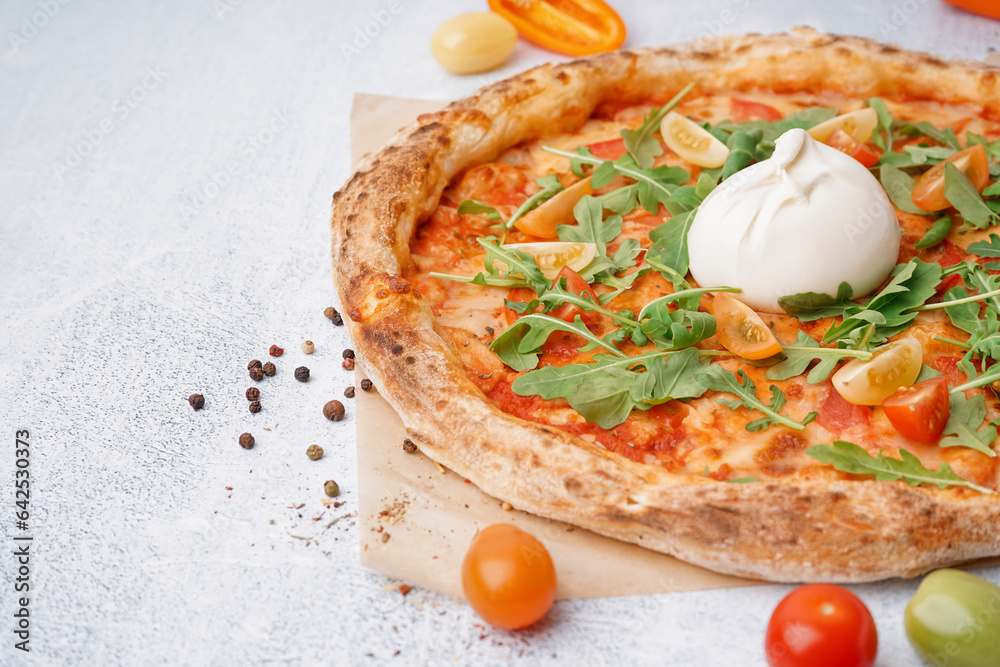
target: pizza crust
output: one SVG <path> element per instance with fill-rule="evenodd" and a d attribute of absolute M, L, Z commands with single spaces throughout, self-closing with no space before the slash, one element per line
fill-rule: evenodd
<path fill-rule="evenodd" d="M 705 90 L 766 90 L 915 98 L 970 105 L 987 117 L 1000 117 L 1000 70 L 978 63 L 946 61 L 857 38 L 834 36 L 800 28 L 783 35 L 726 37 L 656 49 L 616 52 L 559 65 L 545 65 L 486 88 L 401 130 L 381 152 L 364 158 L 357 172 L 333 198 L 332 269 L 348 327 L 377 387 L 403 419 L 409 434 L 427 455 L 472 481 L 487 493 L 532 513 L 561 520 L 728 574 L 772 580 L 857 582 L 915 575 L 935 567 L 1000 554 L 1000 497 L 967 490 L 911 487 L 903 483 L 840 479 L 784 483 L 727 484 L 699 476 L 671 474 L 659 466 L 638 464 L 553 427 L 527 422 L 500 411 L 467 377 L 459 361 L 436 332 L 427 301 L 402 278 L 416 226 L 433 212 L 446 185 L 466 168 L 496 159 L 503 150 L 527 140 L 577 129 L 603 100 L 632 103 L 675 91 L 694 78 Z"/>

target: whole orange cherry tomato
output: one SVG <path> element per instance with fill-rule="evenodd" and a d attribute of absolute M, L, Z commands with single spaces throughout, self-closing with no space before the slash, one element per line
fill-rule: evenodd
<path fill-rule="evenodd" d="M 473 539 L 462 565 L 462 584 L 465 595 L 472 608 L 486 621 L 495 627 L 511 630 L 526 627 L 541 619 L 553 604 L 557 586 L 555 569 L 550 556 L 544 545 L 531 535 L 510 524 L 495 524 L 477 533 Z"/>
<path fill-rule="evenodd" d="M 584 56 L 616 49 L 622 45 L 626 37 L 626 29 L 619 15 L 602 0 L 499 0 L 487 0 L 490 8 L 511 22 L 525 39 L 543 48 L 567 55 Z"/>

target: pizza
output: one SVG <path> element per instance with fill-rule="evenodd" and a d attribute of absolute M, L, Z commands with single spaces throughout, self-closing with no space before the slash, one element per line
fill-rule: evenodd
<path fill-rule="evenodd" d="M 417 120 L 371 156 L 333 198 L 332 261 L 334 280 L 363 366 L 425 454 L 512 506 L 668 554 L 724 573 L 775 581 L 874 581 L 1000 553 L 996 380 L 1000 377 L 1000 237 L 991 232 L 1000 210 L 1000 81 L 997 70 L 979 63 L 950 62 L 866 40 L 797 29 L 790 34 L 717 38 L 664 48 L 617 52 L 530 70 Z"/>

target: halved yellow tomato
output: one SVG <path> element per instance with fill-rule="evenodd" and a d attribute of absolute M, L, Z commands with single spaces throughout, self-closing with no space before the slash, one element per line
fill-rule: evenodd
<path fill-rule="evenodd" d="M 869 360 L 853 359 L 834 374 L 832 378 L 833 386 L 844 399 L 853 404 L 860 405 L 879 405 L 900 388 L 912 385 L 919 375 L 922 363 L 922 347 L 915 338 L 904 338 L 876 349 Z"/>
<path fill-rule="evenodd" d="M 556 236 L 556 227 L 561 224 L 568 224 L 574 221 L 573 209 L 583 196 L 591 194 L 593 190 L 588 177 L 566 188 L 555 195 L 514 223 L 514 227 L 526 233 L 539 238 L 552 238 Z"/>
<path fill-rule="evenodd" d="M 984 147 L 980 143 L 960 151 L 932 167 L 918 178 L 911 193 L 911 197 L 915 205 L 926 211 L 936 211 L 945 209 L 951 205 L 944 195 L 944 165 L 949 162 L 953 164 L 968 177 L 973 186 L 979 191 L 983 190 L 989 182 L 989 171 L 988 158 Z"/>
<path fill-rule="evenodd" d="M 818 124 L 807 130 L 808 134 L 814 139 L 824 143 L 835 130 L 842 130 L 863 144 L 869 140 L 873 131 L 877 127 L 878 120 L 876 110 L 870 107 L 855 111 L 841 114 Z"/>
<path fill-rule="evenodd" d="M 565 265 L 578 272 L 585 268 L 596 255 L 596 245 L 592 243 L 560 242 L 536 242 L 532 243 L 504 244 L 501 248 L 522 251 L 532 256 L 546 278 L 554 279 Z M 499 260 L 496 264 L 500 266 Z"/>
<path fill-rule="evenodd" d="M 671 150 L 683 159 L 696 165 L 707 168 L 713 168 L 720 167 L 724 164 L 729 153 L 729 149 L 724 144 L 703 128 L 689 119 L 675 112 L 669 112 L 662 120 L 660 130 L 664 141 Z"/>
<path fill-rule="evenodd" d="M 779 353 L 782 349 L 774 334 L 754 310 L 729 294 L 723 292 L 716 294 L 712 307 L 717 323 L 716 337 L 726 349 L 743 358 L 753 360 L 763 359 Z"/>

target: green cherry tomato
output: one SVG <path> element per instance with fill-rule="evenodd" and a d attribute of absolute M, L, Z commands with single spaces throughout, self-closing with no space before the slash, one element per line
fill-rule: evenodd
<path fill-rule="evenodd" d="M 942 569 L 934 572 L 925 577 L 905 611 L 905 629 L 912 644 L 930 664 L 953 667 L 997 667 L 1000 663 L 1000 587 L 984 579 L 960 570 Z"/>

